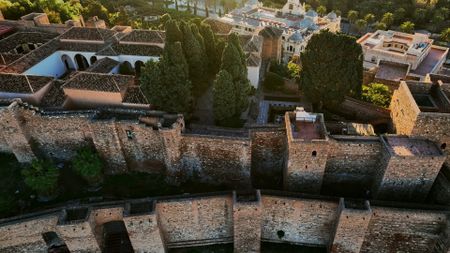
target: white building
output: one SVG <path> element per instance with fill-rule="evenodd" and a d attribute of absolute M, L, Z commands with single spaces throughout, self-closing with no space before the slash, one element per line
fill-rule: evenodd
<path fill-rule="evenodd" d="M 217 19 L 218 21 L 232 25 L 232 31 L 242 34 L 257 34 L 263 29 L 268 26 L 276 27 L 283 31 L 282 38 L 282 59 L 286 62 L 292 58 L 299 55 L 305 48 L 312 35 L 317 32 L 324 29 L 328 29 L 333 32 L 340 32 L 340 24 L 341 18 L 332 12 L 322 18 L 313 10 L 305 11 L 305 6 L 298 0 L 288 0 L 281 10 L 263 7 L 262 3 L 255 0 L 250 0 L 241 8 L 236 9 L 222 17 Z"/>

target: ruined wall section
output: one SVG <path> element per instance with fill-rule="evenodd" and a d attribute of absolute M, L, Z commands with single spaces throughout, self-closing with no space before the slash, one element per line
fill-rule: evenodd
<path fill-rule="evenodd" d="M 159 201 L 156 205 L 156 213 L 163 238 L 164 241 L 168 247 L 175 247 L 188 244 L 193 246 L 198 245 L 205 245 L 219 243 L 231 243 L 233 240 L 233 224 L 232 220 L 233 210 L 233 204 L 231 196 L 220 196 L 204 197 L 193 199 L 178 199 Z"/>
<path fill-rule="evenodd" d="M 416 253 L 431 252 L 440 237 L 441 234 L 445 232 L 447 223 L 445 214 L 429 211 L 424 211 L 376 207 L 372 206 L 373 213 L 369 225 L 364 242 L 361 249 L 360 253 L 373 252 L 387 253 L 390 252 L 403 252 Z"/>
<path fill-rule="evenodd" d="M 325 188 L 328 187 L 348 187 L 354 189 L 364 190 L 369 190 L 374 178 L 375 173 L 378 168 L 382 150 L 381 143 L 378 137 L 335 136 L 332 136 L 330 143 L 331 146 L 326 165 L 323 183 Z"/>
<path fill-rule="evenodd" d="M 48 215 L 26 219 L 18 223 L 11 223 L 0 227 L 0 252 L 9 253 L 25 253 L 30 252 L 43 253 L 47 253 L 47 245 L 44 240 L 42 234 L 47 232 L 54 231 L 58 220 L 58 216 L 51 214 Z"/>
<path fill-rule="evenodd" d="M 30 136 L 24 129 L 24 124 L 26 123 L 27 119 L 21 115 L 22 109 L 20 106 L 18 101 L 15 101 L 8 107 L 2 110 L 0 114 L 2 121 L 0 128 L 3 141 L 4 139 L 3 145 L 7 145 L 0 149 L 5 150 L 11 150 L 14 154 L 19 162 L 24 163 L 30 163 L 36 157 L 32 149 L 30 141 Z"/>
<path fill-rule="evenodd" d="M 244 138 L 233 137 L 211 136 L 184 134 L 182 139 L 181 148 L 181 153 L 180 172 L 183 177 L 187 178 L 192 177 L 205 183 L 227 185 L 232 187 L 245 188 L 251 187 L 251 143 L 250 139 Z"/>
<path fill-rule="evenodd" d="M 402 82 L 397 90 L 394 91 L 390 105 L 392 123 L 396 133 L 402 135 L 410 135 L 417 126 L 416 121 L 420 112 L 420 110 L 417 105 L 406 83 Z"/>
<path fill-rule="evenodd" d="M 74 157 L 79 148 L 88 144 L 88 140 L 91 135 L 89 131 L 89 126 L 88 118 L 93 114 L 81 114 L 77 113 L 73 114 L 63 114 L 57 113 L 45 115 L 28 110 L 23 110 L 21 113 L 26 120 L 24 127 L 26 132 L 31 136 L 33 146 L 38 155 L 58 160 L 68 161 Z"/>
<path fill-rule="evenodd" d="M 97 151 L 102 159 L 105 161 L 107 169 L 103 172 L 106 174 L 116 174 L 125 173 L 128 167 L 122 148 L 121 141 L 119 137 L 117 128 L 115 120 L 110 120 L 100 121 L 91 121 L 91 124 L 89 124 L 90 129 L 92 133 L 92 140 Z"/>
<path fill-rule="evenodd" d="M 120 140 L 121 146 L 130 171 L 138 171 L 150 173 L 165 173 L 166 168 L 165 159 L 165 148 L 163 139 L 159 130 L 155 130 L 142 124 L 135 122 L 117 122 L 117 135 Z"/>
<path fill-rule="evenodd" d="M 281 188 L 282 182 L 283 169 L 285 165 L 285 154 L 287 146 L 286 139 L 286 134 L 284 129 L 278 129 L 250 129 L 251 143 L 251 170 L 253 187 L 259 189 L 270 189 L 274 187 Z"/>
<path fill-rule="evenodd" d="M 287 197 L 262 195 L 262 240 L 277 243 L 290 243 L 304 245 L 328 246 L 332 239 L 333 230 L 337 216 L 337 211 L 338 205 L 337 201 L 329 201 L 309 199 L 300 199 Z"/>

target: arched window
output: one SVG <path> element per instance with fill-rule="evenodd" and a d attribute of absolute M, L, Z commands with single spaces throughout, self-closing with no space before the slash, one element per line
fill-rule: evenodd
<path fill-rule="evenodd" d="M 97 61 L 97 57 L 96 56 L 92 56 L 91 55 L 90 60 L 91 65 L 95 63 Z"/>
<path fill-rule="evenodd" d="M 126 61 L 125 61 L 121 63 L 119 67 L 119 74 L 126 75 L 135 75 L 135 71 L 130 62 Z"/>
<path fill-rule="evenodd" d="M 75 55 L 75 60 L 77 64 L 78 68 L 78 70 L 82 70 L 80 71 L 86 70 L 89 66 L 89 64 L 87 60 L 83 55 L 79 54 Z"/>
<path fill-rule="evenodd" d="M 312 156 L 315 157 L 317 156 L 317 151 L 312 151 Z"/>
<path fill-rule="evenodd" d="M 135 64 L 135 69 L 136 75 L 140 75 L 142 67 L 144 66 L 144 63 L 141 61 L 136 61 Z"/>
<path fill-rule="evenodd" d="M 63 54 L 65 55 L 62 55 L 61 60 L 64 64 L 66 69 L 66 71 L 75 70 L 75 65 L 71 58 L 67 55 Z"/>

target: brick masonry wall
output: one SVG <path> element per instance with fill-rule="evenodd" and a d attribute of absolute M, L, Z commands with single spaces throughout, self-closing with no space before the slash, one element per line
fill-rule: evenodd
<path fill-rule="evenodd" d="M 387 162 L 387 166 L 380 184 L 376 193 L 376 197 L 380 199 L 385 199 L 409 201 L 423 201 L 427 196 L 437 175 L 442 167 L 445 157 L 443 156 L 409 156 L 407 157 L 391 156 Z"/>
<path fill-rule="evenodd" d="M 155 213 L 150 214 L 140 215 L 124 217 L 123 221 L 124 221 L 133 248 L 136 252 L 140 252 L 155 253 L 165 252 L 164 245 L 161 232 L 158 226 L 157 218 Z"/>
<path fill-rule="evenodd" d="M 282 183 L 283 167 L 284 167 L 286 147 L 286 134 L 284 129 L 275 129 L 271 130 L 251 130 L 251 170 L 253 187 L 260 189 L 270 189 L 276 187 L 281 187 Z"/>
<path fill-rule="evenodd" d="M 284 189 L 291 191 L 296 191 L 310 193 L 320 193 L 321 187 L 330 146 L 328 141 L 314 141 L 310 142 L 296 141 L 288 142 L 288 145 L 286 167 L 284 173 Z"/>
<path fill-rule="evenodd" d="M 262 240 L 267 241 L 281 243 L 292 243 L 306 245 L 327 246 L 332 240 L 331 236 L 335 222 L 337 218 L 337 213 L 338 203 L 331 201 L 322 201 L 273 196 L 262 196 Z M 280 238 L 277 231 L 284 231 L 284 236 Z"/>
<path fill-rule="evenodd" d="M 402 82 L 397 90 L 394 91 L 390 105 L 391 115 L 393 126 L 397 134 L 406 135 L 410 135 L 416 126 L 416 120 L 420 112 L 420 111 L 416 104 L 414 99 L 408 89 L 406 83 Z"/>
<path fill-rule="evenodd" d="M 234 253 L 255 253 L 260 252 L 261 248 L 261 224 L 262 216 L 261 197 L 259 191 L 256 192 L 257 197 L 256 201 L 238 201 L 234 194 L 233 211 L 233 231 Z"/>
<path fill-rule="evenodd" d="M 443 213 L 425 212 L 385 208 L 379 207 L 372 207 L 373 212 L 360 253 L 373 252 L 385 253 L 396 252 L 403 252 L 416 253 L 431 252 L 439 237 L 446 230 L 446 217 Z"/>
<path fill-rule="evenodd" d="M 158 223 L 160 227 L 164 242 L 169 246 L 176 246 L 185 243 L 192 245 L 198 244 L 201 245 L 222 242 L 232 242 L 233 230 L 233 222 L 232 218 L 233 212 L 232 200 L 231 196 L 207 197 L 196 199 L 184 199 L 173 201 L 163 201 L 156 204 L 156 213 L 158 217 Z"/>
<path fill-rule="evenodd" d="M 106 203 L 102 208 L 98 202 L 87 220 L 68 224 L 57 224 L 58 216 L 62 214 L 56 211 L 50 214 L 35 214 L 23 219 L 16 217 L 10 220 L 0 220 L 0 252 L 46 252 L 46 247 L 42 237 L 42 233 L 53 231 L 65 242 L 71 252 L 100 252 L 102 228 L 107 221 L 123 220 L 135 250 L 148 247 L 157 252 L 162 248 L 161 241 L 166 249 L 222 243 L 234 243 L 237 252 L 258 252 L 260 241 L 326 247 L 334 243 L 335 252 L 379 252 L 383 253 L 398 252 L 447 252 L 448 248 L 449 215 L 448 210 L 440 209 L 433 210 L 409 209 L 397 203 L 392 207 L 371 206 L 371 209 L 361 209 L 357 206 L 346 205 L 344 209 L 337 199 L 306 199 L 301 197 L 278 195 L 262 195 L 261 200 L 248 202 L 234 201 L 231 194 L 163 199 L 157 201 L 155 213 L 142 215 L 123 217 L 123 204 Z M 361 244 L 361 251 L 356 249 Z"/>
<path fill-rule="evenodd" d="M 330 252 L 335 253 L 359 253 L 362 245 L 364 241 L 365 234 L 368 228 L 369 223 L 372 215 L 372 211 L 370 208 L 364 209 L 354 209 L 345 207 L 343 199 L 341 199 L 340 204 L 338 211 L 339 218 L 338 218 L 336 226 L 336 230 L 334 234 L 334 238 L 332 243 Z"/>
<path fill-rule="evenodd" d="M 181 172 L 188 177 L 191 176 L 201 181 L 213 184 L 222 184 L 234 187 L 245 188 L 251 187 L 251 144 L 249 139 L 241 138 L 234 138 L 207 136 L 187 135 L 183 135 L 181 150 Z"/>
<path fill-rule="evenodd" d="M 0 226 L 0 252 L 47 252 L 47 246 L 42 236 L 43 233 L 54 231 L 58 219 L 58 215 L 46 215 L 48 216 L 37 217 L 33 219 L 25 220 L 14 223 L 3 225 L 5 226 Z"/>
<path fill-rule="evenodd" d="M 335 136 L 334 141 L 330 141 L 331 146 L 326 165 L 323 183 L 323 188 L 347 187 L 360 190 L 360 191 L 369 190 L 372 183 L 376 171 L 379 165 L 382 150 L 380 141 L 378 137 L 357 137 Z"/>

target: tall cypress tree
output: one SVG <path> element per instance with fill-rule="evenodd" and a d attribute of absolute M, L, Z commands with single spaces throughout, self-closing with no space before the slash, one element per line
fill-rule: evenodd
<path fill-rule="evenodd" d="M 141 75 L 141 86 L 150 103 L 156 106 L 160 109 L 172 113 L 189 113 L 192 107 L 191 84 L 189 80 L 188 67 L 187 63 L 184 57 L 182 47 L 180 42 L 173 43 L 166 43 L 162 57 L 158 63 L 148 62 Z"/>
<path fill-rule="evenodd" d="M 176 21 L 172 19 L 170 19 L 166 21 L 165 26 L 165 34 L 166 38 L 165 39 L 165 43 L 183 42 L 183 35 Z"/>
<path fill-rule="evenodd" d="M 231 75 L 225 70 L 221 70 L 218 74 L 213 86 L 213 104 L 214 118 L 217 123 L 221 125 L 226 125 L 226 123 L 236 115 L 236 110 L 235 97 L 236 95 L 233 88 L 233 81 Z"/>
<path fill-rule="evenodd" d="M 225 70 L 231 75 L 233 82 L 233 86 L 235 93 L 236 116 L 240 115 L 241 112 L 245 110 L 248 105 L 248 96 L 250 88 L 250 83 L 247 77 L 247 68 L 245 64 L 241 64 L 243 63 L 242 56 L 239 51 L 234 45 L 234 44 L 229 42 L 225 47 L 222 56 L 222 61 L 221 70 Z"/>
<path fill-rule="evenodd" d="M 209 24 L 203 23 L 202 23 L 199 29 L 202 36 L 204 40 L 205 48 L 206 55 L 208 60 L 208 72 L 211 76 L 215 75 L 218 71 L 220 66 L 221 54 L 219 55 L 217 51 L 216 42 L 215 36 Z"/>
<path fill-rule="evenodd" d="M 241 58 L 241 61 L 244 66 L 246 66 L 246 59 L 245 54 L 241 46 L 239 38 L 237 34 L 235 33 L 231 33 L 228 38 L 228 42 L 234 45 L 234 46 L 238 51 Z"/>
<path fill-rule="evenodd" d="M 204 69 L 205 64 L 204 53 L 203 53 L 201 45 L 195 37 L 191 29 L 190 25 L 185 22 L 181 22 L 180 26 L 183 36 L 183 44 L 182 42 L 185 57 L 189 67 L 189 76 L 191 81 L 193 85 L 193 90 L 196 95 L 199 95 L 205 88 L 205 81 L 204 77 L 205 67 Z"/>

